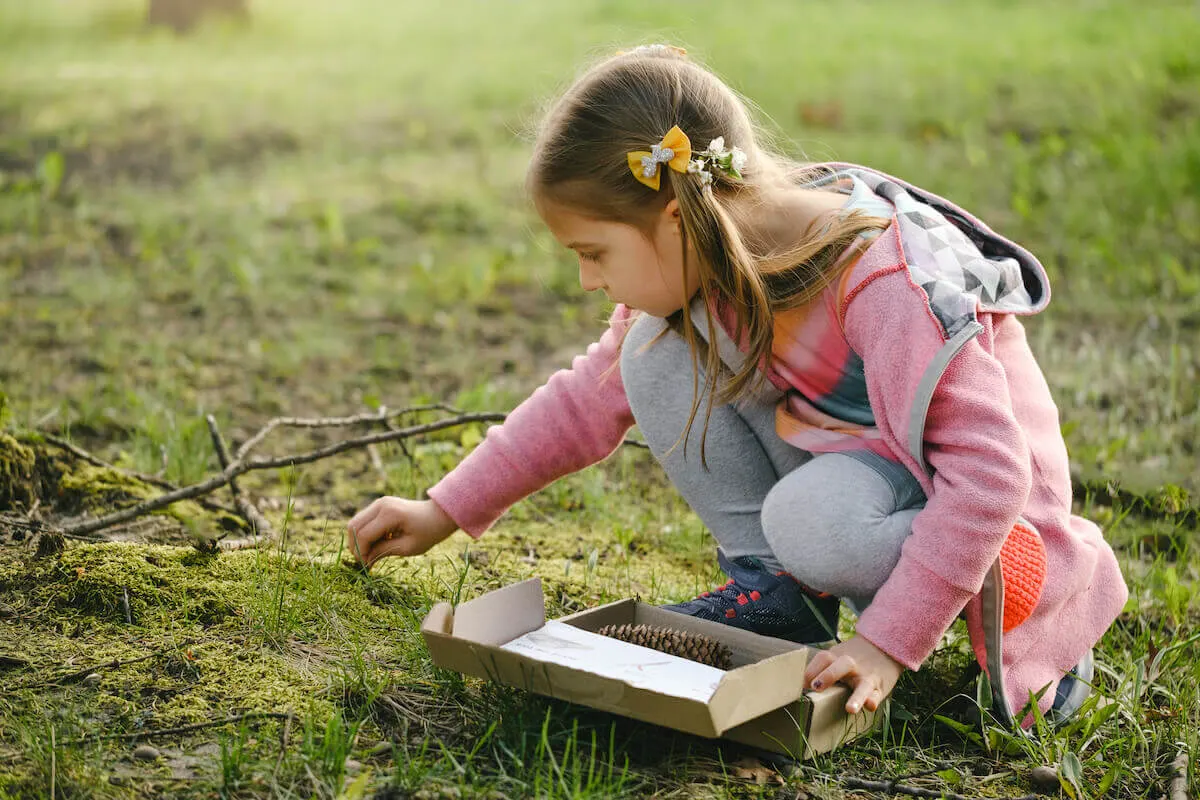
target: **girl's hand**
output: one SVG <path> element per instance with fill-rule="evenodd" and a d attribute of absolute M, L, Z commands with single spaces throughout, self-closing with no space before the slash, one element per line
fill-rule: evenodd
<path fill-rule="evenodd" d="M 423 553 L 452 534 L 459 527 L 433 500 L 415 501 L 386 495 L 374 501 L 350 520 L 347 527 L 347 547 L 356 560 L 369 569 L 378 559 L 387 556 L 411 556 Z"/>
<path fill-rule="evenodd" d="M 842 682 L 853 689 L 845 708 L 848 713 L 856 714 L 863 708 L 874 712 L 893 689 L 904 667 L 862 636 L 855 636 L 826 650 L 820 651 L 809 663 L 804 676 L 805 688 L 825 689 L 837 682 Z"/>

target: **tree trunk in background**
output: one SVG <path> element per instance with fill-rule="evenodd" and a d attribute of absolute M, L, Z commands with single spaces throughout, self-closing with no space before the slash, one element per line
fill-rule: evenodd
<path fill-rule="evenodd" d="M 248 0 L 149 0 L 147 24 L 169 26 L 178 33 L 185 33 L 192 29 L 201 19 L 207 16 L 219 15 L 244 19 L 248 18 Z"/>

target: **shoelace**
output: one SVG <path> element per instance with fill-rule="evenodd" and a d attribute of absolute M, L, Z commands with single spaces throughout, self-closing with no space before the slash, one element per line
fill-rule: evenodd
<path fill-rule="evenodd" d="M 748 592 L 743 591 L 741 587 L 737 586 L 735 579 L 730 578 L 726 583 L 711 590 L 701 593 L 696 599 L 717 610 L 722 608 L 732 602 L 740 606 L 762 599 L 759 591 L 755 590 Z M 736 610 L 732 607 L 723 609 L 727 618 L 732 618 L 736 616 Z"/>

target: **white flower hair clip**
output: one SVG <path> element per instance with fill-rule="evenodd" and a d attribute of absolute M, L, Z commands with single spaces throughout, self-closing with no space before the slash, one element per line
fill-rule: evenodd
<path fill-rule="evenodd" d="M 694 152 L 687 168 L 688 172 L 699 176 L 702 186 L 710 186 L 713 181 L 713 171 L 717 170 L 738 180 L 742 179 L 742 171 L 746 165 L 748 158 L 745 152 L 735 145 L 726 151 L 723 136 L 711 140 L 707 150 Z"/>

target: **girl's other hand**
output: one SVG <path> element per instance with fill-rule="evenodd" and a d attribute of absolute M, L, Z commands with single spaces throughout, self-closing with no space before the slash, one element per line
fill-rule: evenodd
<path fill-rule="evenodd" d="M 458 526 L 433 500 L 417 501 L 386 495 L 374 501 L 351 519 L 347 526 L 347 548 L 356 560 L 369 569 L 378 559 L 387 556 L 411 556 L 423 553 L 452 534 Z"/>
<path fill-rule="evenodd" d="M 853 690 L 846 706 L 846 711 L 854 715 L 864 708 L 874 712 L 885 698 L 889 696 L 903 670 L 902 666 L 868 640 L 860 636 L 855 636 L 826 650 L 819 651 L 809 663 L 804 676 L 804 687 L 820 690 L 839 682 L 850 686 Z"/>

